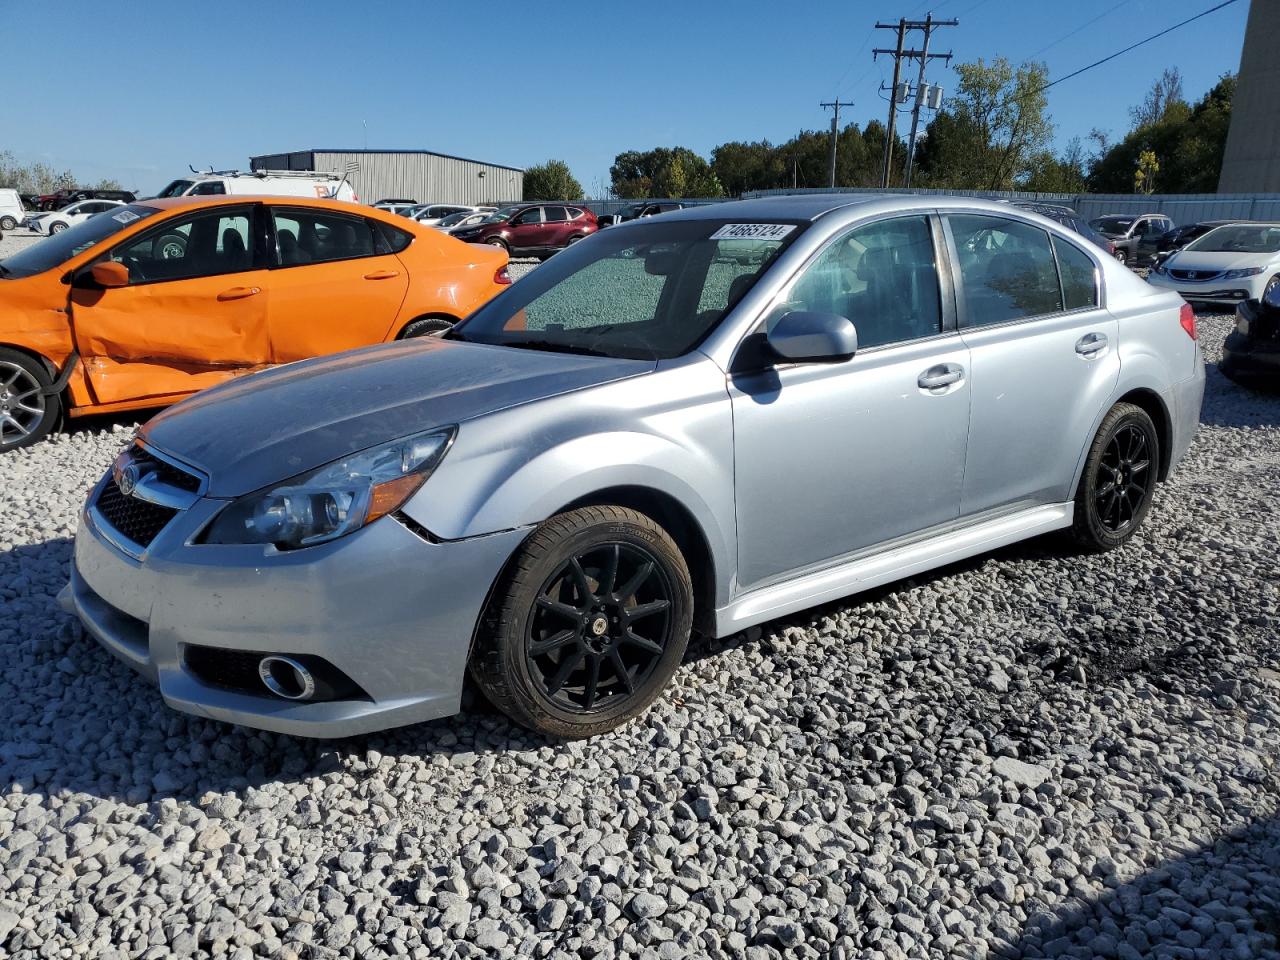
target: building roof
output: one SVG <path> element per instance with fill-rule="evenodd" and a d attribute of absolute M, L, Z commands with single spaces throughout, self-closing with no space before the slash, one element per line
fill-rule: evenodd
<path fill-rule="evenodd" d="M 250 157 L 251 163 L 263 159 L 296 153 L 327 154 L 418 154 L 435 156 L 440 158 L 475 164 L 524 173 L 524 168 L 515 167 L 446 154 L 435 151 L 420 149 L 380 149 L 358 148 L 311 148 L 303 150 L 283 151 Z"/>

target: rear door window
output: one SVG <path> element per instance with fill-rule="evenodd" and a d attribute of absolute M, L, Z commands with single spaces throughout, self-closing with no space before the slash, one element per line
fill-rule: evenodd
<path fill-rule="evenodd" d="M 1072 310 L 1096 307 L 1099 303 L 1096 265 L 1090 257 L 1074 245 L 1055 236 L 1052 240 L 1054 250 L 1057 258 L 1063 294 L 1065 309 Z"/>
<path fill-rule="evenodd" d="M 373 225 L 363 217 L 332 213 L 326 210 L 276 207 L 272 211 L 274 227 L 276 255 L 281 266 L 294 266 L 374 256 L 376 252 Z"/>
<path fill-rule="evenodd" d="M 953 214 L 948 219 L 958 256 L 965 326 L 994 325 L 1059 312 L 1063 307 L 1058 275 L 1048 233 L 1038 227 L 1018 221 L 983 215 Z"/>
<path fill-rule="evenodd" d="M 560 206 L 549 206 L 545 208 L 545 217 L 547 222 L 561 222 L 568 219 L 568 215 L 565 208 Z"/>

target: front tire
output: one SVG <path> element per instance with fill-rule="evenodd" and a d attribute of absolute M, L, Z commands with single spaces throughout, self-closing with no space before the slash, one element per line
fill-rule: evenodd
<path fill-rule="evenodd" d="M 0 230 L 9 231 L 16 229 L 17 225 L 16 219 L 11 216 L 6 216 L 0 219 Z"/>
<path fill-rule="evenodd" d="M 1110 550 L 1123 545 L 1133 537 L 1151 507 L 1159 465 L 1159 436 L 1151 417 L 1138 406 L 1119 402 L 1105 416 L 1091 446 L 1076 495 L 1072 533 L 1077 543 L 1085 549 L 1096 551 Z"/>
<path fill-rule="evenodd" d="M 0 347 L 0 453 L 35 443 L 46 437 L 58 424 L 61 414 L 61 401 L 57 395 L 44 395 L 43 391 L 52 385 L 53 380 L 43 363 L 25 354 Z"/>
<path fill-rule="evenodd" d="M 404 340 L 425 336 L 439 335 L 451 329 L 454 324 L 448 319 L 436 317 L 429 317 L 415 320 L 406 325 L 400 334 L 399 339 Z"/>
<path fill-rule="evenodd" d="M 50 235 L 56 234 L 68 229 L 68 225 L 61 222 L 56 222 L 51 224 L 49 230 Z"/>
<path fill-rule="evenodd" d="M 1115 258 L 1121 265 L 1128 265 L 1128 253 L 1123 249 L 1117 248 L 1114 253 Z"/>
<path fill-rule="evenodd" d="M 524 544 L 496 589 L 470 661 L 471 673 L 490 701 L 515 721 L 545 735 L 567 738 L 589 737 L 616 728 L 643 712 L 662 692 L 682 660 L 690 635 L 693 610 L 692 582 L 684 559 L 670 535 L 647 515 L 619 506 L 594 506 L 562 513 L 543 523 Z"/>

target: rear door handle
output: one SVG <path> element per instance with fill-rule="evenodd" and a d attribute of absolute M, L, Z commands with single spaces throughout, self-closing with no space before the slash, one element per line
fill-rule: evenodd
<path fill-rule="evenodd" d="M 391 279 L 399 276 L 399 271 L 389 270 L 379 270 L 364 275 L 364 279 L 371 280 L 380 280 Z"/>
<path fill-rule="evenodd" d="M 241 299 L 257 295 L 261 292 L 261 287 L 236 287 L 223 291 L 217 295 L 217 300 L 222 301 L 227 301 Z"/>
<path fill-rule="evenodd" d="M 1075 343 L 1075 351 L 1084 358 L 1091 359 L 1098 357 L 1107 349 L 1108 339 L 1105 334 L 1094 332 L 1083 336 Z"/>
<path fill-rule="evenodd" d="M 930 390 L 936 390 L 960 382 L 965 374 L 963 368 L 956 364 L 945 363 L 931 367 L 918 376 L 918 386 L 923 389 Z"/>

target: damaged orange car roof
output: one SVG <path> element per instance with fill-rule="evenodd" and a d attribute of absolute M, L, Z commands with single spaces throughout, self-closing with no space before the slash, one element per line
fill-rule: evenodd
<path fill-rule="evenodd" d="M 6 259 L 0 282 L 0 348 L 18 351 L 52 390 L 51 400 L 70 415 L 167 405 L 208 386 L 263 368 L 430 331 L 467 316 L 510 283 L 505 250 L 465 244 L 431 228 L 374 208 L 325 198 L 221 195 L 142 200 L 94 217 Z M 0 450 L 17 445 L 7 433 L 0 441 Z"/>

